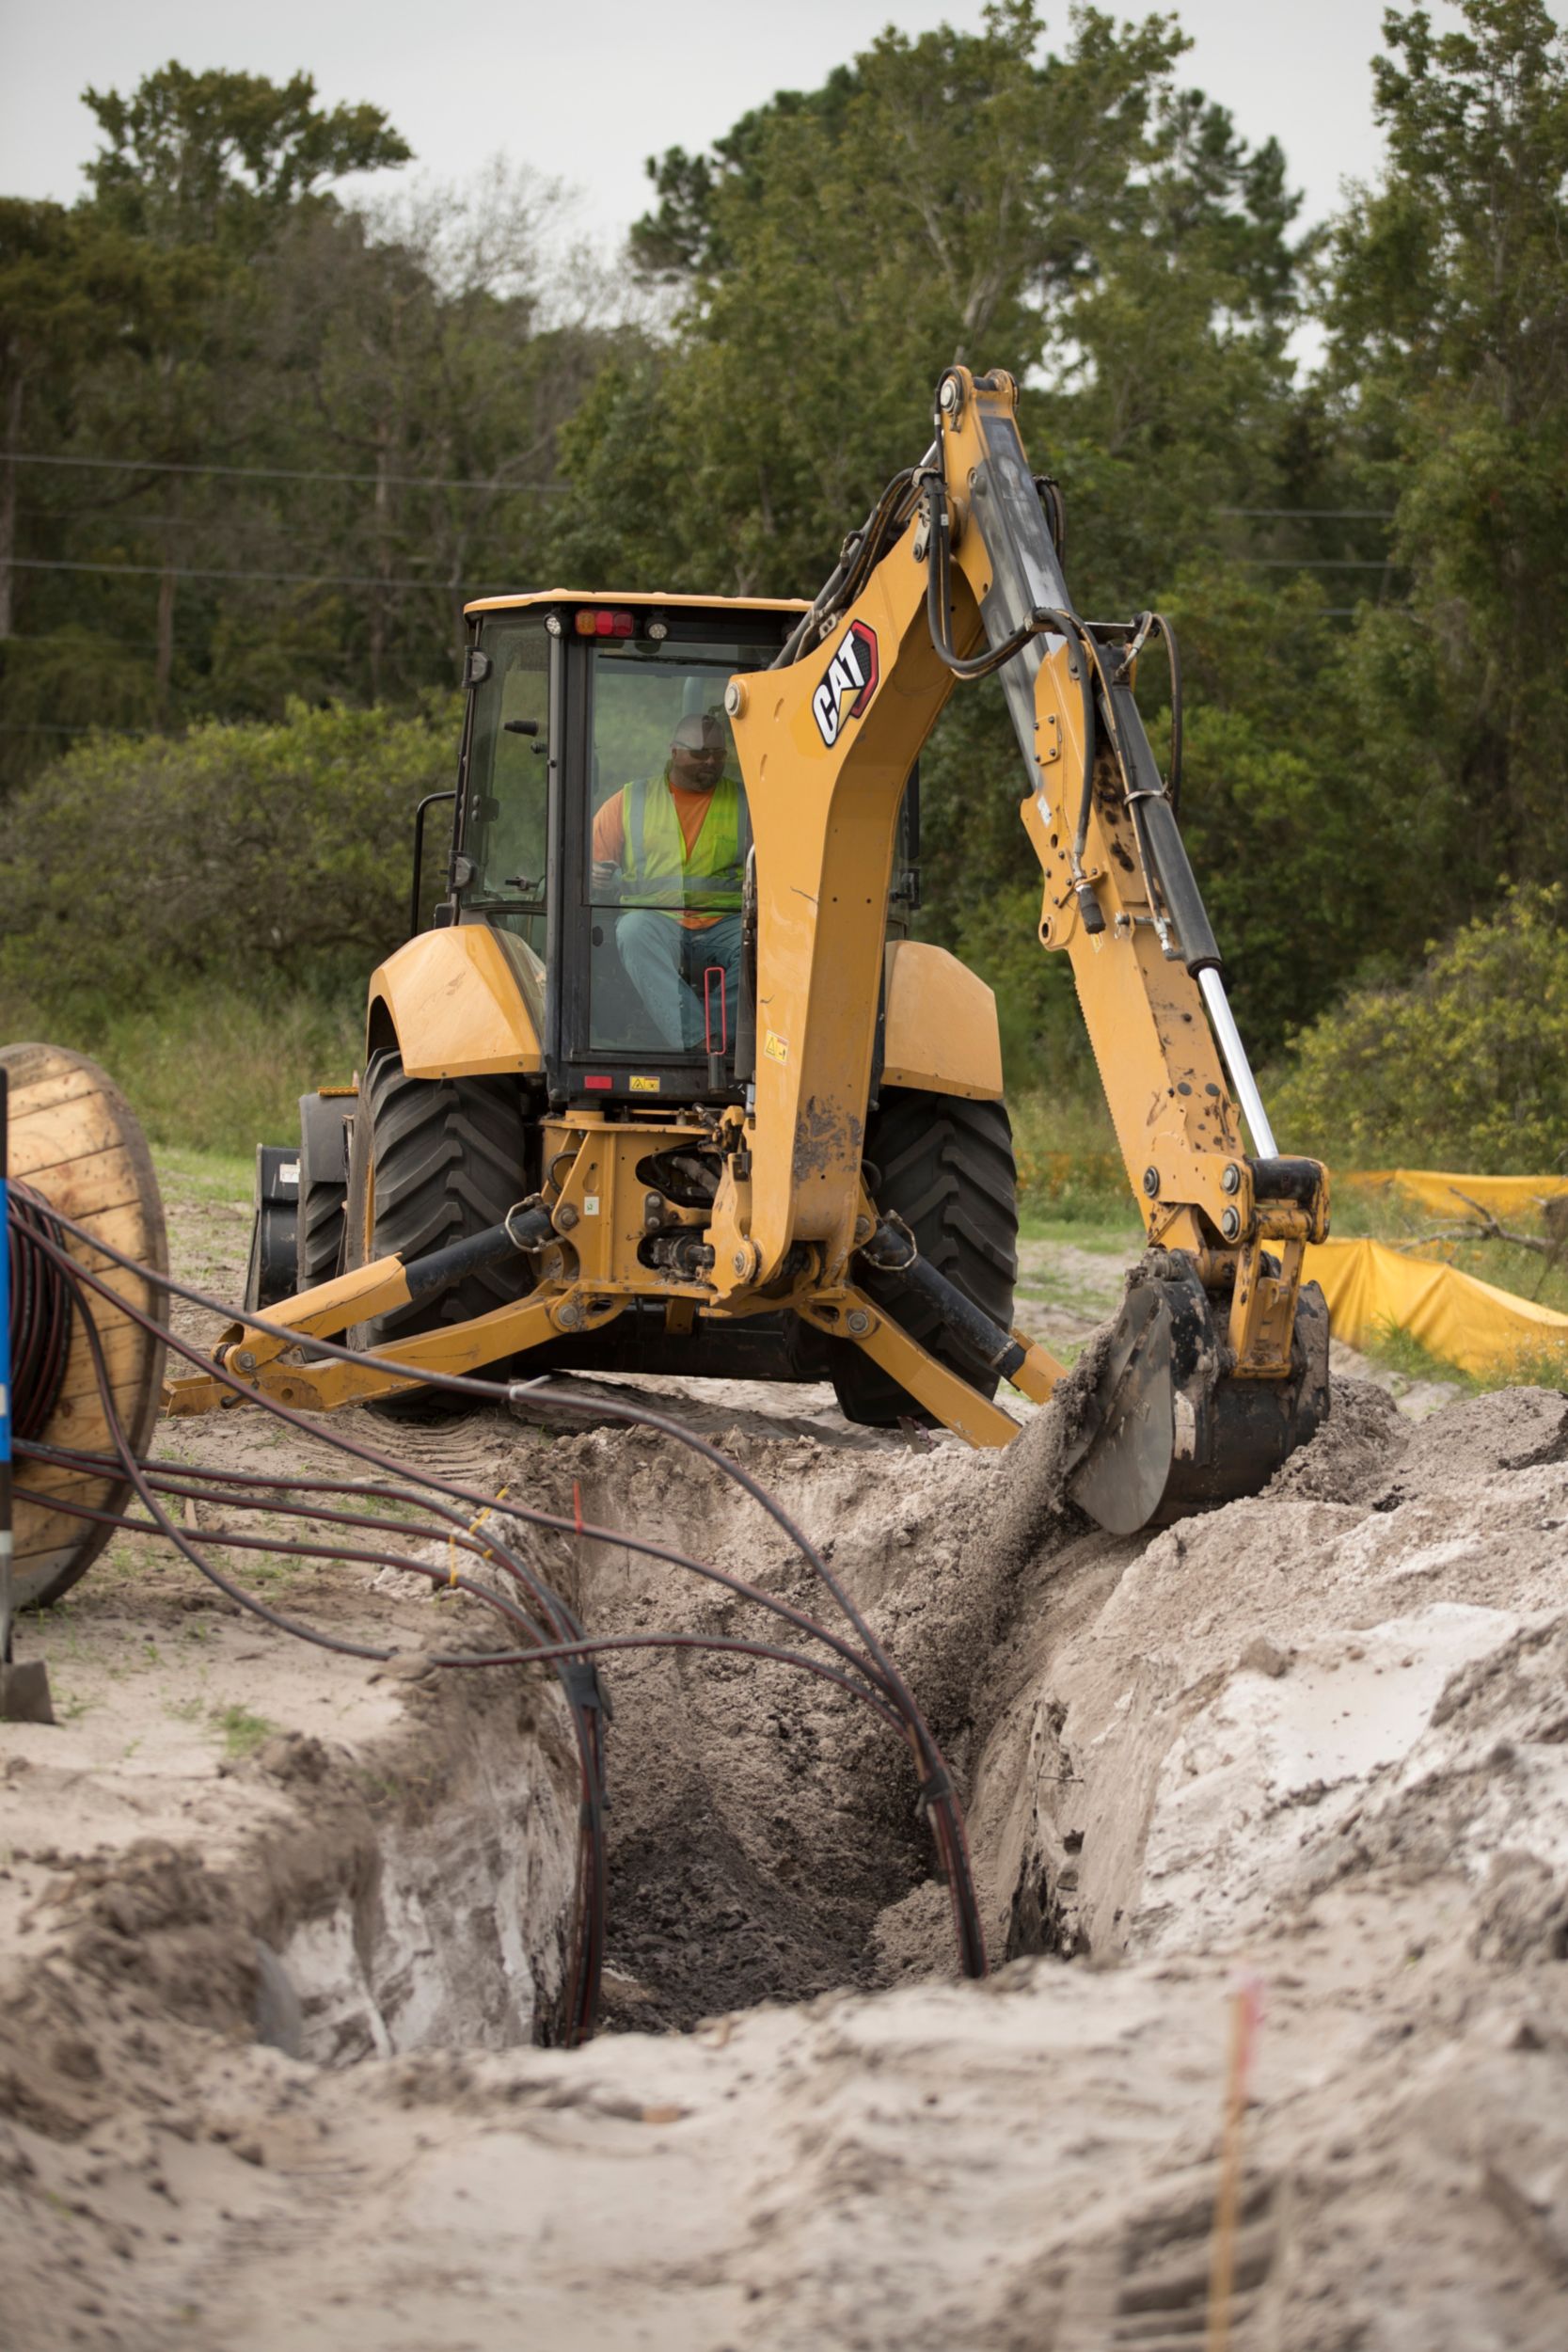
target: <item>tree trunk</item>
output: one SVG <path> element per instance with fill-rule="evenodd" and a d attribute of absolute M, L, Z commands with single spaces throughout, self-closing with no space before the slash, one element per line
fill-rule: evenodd
<path fill-rule="evenodd" d="M 13 561 L 16 542 L 17 469 L 13 461 L 7 460 L 0 481 L 0 641 L 10 637 L 14 627 L 15 603 Z M 6 405 L 5 439 L 7 449 L 16 449 L 22 431 L 24 379 L 20 373 L 12 383 Z"/>
<path fill-rule="evenodd" d="M 177 528 L 181 500 L 178 477 L 172 480 L 169 493 L 170 521 L 164 533 L 164 558 L 158 584 L 154 693 L 156 719 L 161 727 L 168 721 L 174 644 L 174 628 L 179 554 L 179 535 Z"/>
<path fill-rule="evenodd" d="M 391 430 L 385 418 L 378 421 L 376 433 L 374 501 L 375 571 L 378 580 L 385 582 L 390 576 L 389 519 L 390 516 L 390 485 L 388 479 L 391 449 Z M 371 688 L 372 703 L 382 699 L 386 649 L 388 592 L 383 587 L 372 591 L 370 645 Z"/>

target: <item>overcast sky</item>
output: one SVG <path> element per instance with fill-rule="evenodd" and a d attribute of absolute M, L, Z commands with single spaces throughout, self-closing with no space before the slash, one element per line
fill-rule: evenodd
<path fill-rule="evenodd" d="M 0 0 L 0 193 L 72 199 L 97 128 L 79 98 L 84 84 L 124 91 L 171 56 L 191 68 L 222 67 L 282 78 L 305 67 L 326 102 L 369 100 L 381 106 L 416 151 L 418 171 L 457 181 L 500 151 L 581 190 L 580 230 L 599 241 L 614 244 L 649 200 L 643 159 L 673 144 L 698 150 L 780 87 L 812 88 L 893 19 L 909 33 L 943 22 L 977 28 L 981 0 L 906 0 L 895 11 L 883 0 L 685 0 L 669 8 L 640 0 L 499 0 L 460 11 L 420 0 L 268 0 L 241 8 L 232 0 Z M 1380 144 L 1371 118 L 1369 61 L 1379 46 L 1384 0 L 1183 0 L 1177 11 L 1194 41 L 1184 77 L 1227 105 L 1249 141 L 1278 135 L 1311 219 L 1335 209 L 1343 179 L 1375 174 Z M 1067 7 L 1049 9 L 1056 40 L 1066 31 Z M 1447 24 L 1457 11 L 1440 1 L 1433 12 Z"/>

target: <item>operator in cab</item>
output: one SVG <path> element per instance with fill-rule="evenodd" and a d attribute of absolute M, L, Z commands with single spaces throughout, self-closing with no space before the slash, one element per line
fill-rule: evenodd
<path fill-rule="evenodd" d="M 743 866 L 743 794 L 738 781 L 725 771 L 726 733 L 717 715 L 698 712 L 681 717 L 673 730 L 668 761 L 660 774 L 633 781 L 607 801 L 594 818 L 592 838 L 594 892 L 619 899 L 615 946 L 665 1048 L 689 1053 L 734 1040 L 740 964 Z M 716 966 L 722 972 L 723 1020 L 719 1012 L 720 986 L 705 978 Z M 705 1009 L 705 994 L 711 1003 L 711 1029 Z"/>

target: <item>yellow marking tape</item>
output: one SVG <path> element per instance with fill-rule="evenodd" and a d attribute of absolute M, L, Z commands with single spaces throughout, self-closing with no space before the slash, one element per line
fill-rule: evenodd
<path fill-rule="evenodd" d="M 456 1586 L 458 1581 L 455 1534 L 449 1534 L 449 1589 Z M 497 1504 L 487 1504 L 482 1508 L 470 1523 L 467 1532 L 471 1535 L 476 1534 L 484 1520 L 491 1516 Z M 509 1488 L 504 1486 L 498 1490 L 497 1503 L 505 1500 Z M 494 1553 L 486 1549 L 480 1554 L 483 1561 L 493 1561 Z"/>

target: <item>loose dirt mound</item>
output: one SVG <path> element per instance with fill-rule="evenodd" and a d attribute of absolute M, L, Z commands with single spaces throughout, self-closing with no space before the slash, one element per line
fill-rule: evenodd
<path fill-rule="evenodd" d="M 630 1652 L 612 1661 L 610 2032 L 577 2055 L 529 2046 L 559 1983 L 577 1801 L 553 1702 L 529 1677 L 435 1677 L 418 1654 L 447 1637 L 454 1606 L 341 1569 L 301 1576 L 289 1605 L 343 1629 L 393 1627 L 405 1661 L 389 1675 L 293 1650 L 198 1599 L 183 1567 L 113 1560 L 43 1637 L 71 1721 L 4 1734 L 8 1848 L 0 1873 L 11 1963 L 0 1992 L 0 2207 L 10 2332 L 29 2345 L 386 2346 L 1006 2347 L 1083 2352 L 1201 2340 L 1230 1991 L 1240 1967 L 1262 1979 L 1264 2020 L 1246 2127 L 1233 2352 L 1560 2345 L 1568 2252 L 1568 1399 L 1525 1391 L 1450 1405 L 1416 1426 L 1374 1388 L 1341 1381 L 1331 1423 L 1262 1495 L 1144 1539 L 1109 1540 L 1055 1502 L 1048 1415 L 1000 1463 L 939 1441 L 848 1433 L 822 1397 L 708 1391 L 690 1409 L 795 1513 L 901 1661 L 963 1786 L 997 1975 L 961 1987 L 906 1754 L 833 1690 L 742 1659 Z M 736 1486 L 666 1438 L 606 1427 L 558 1435 L 488 1415 L 397 1439 L 572 1518 L 657 1536 L 820 1611 L 797 1554 Z M 606 1541 L 526 1537 L 596 1630 L 755 1626 L 745 1604 Z M 180 1434 L 194 1454 L 268 1446 L 245 1420 Z"/>

